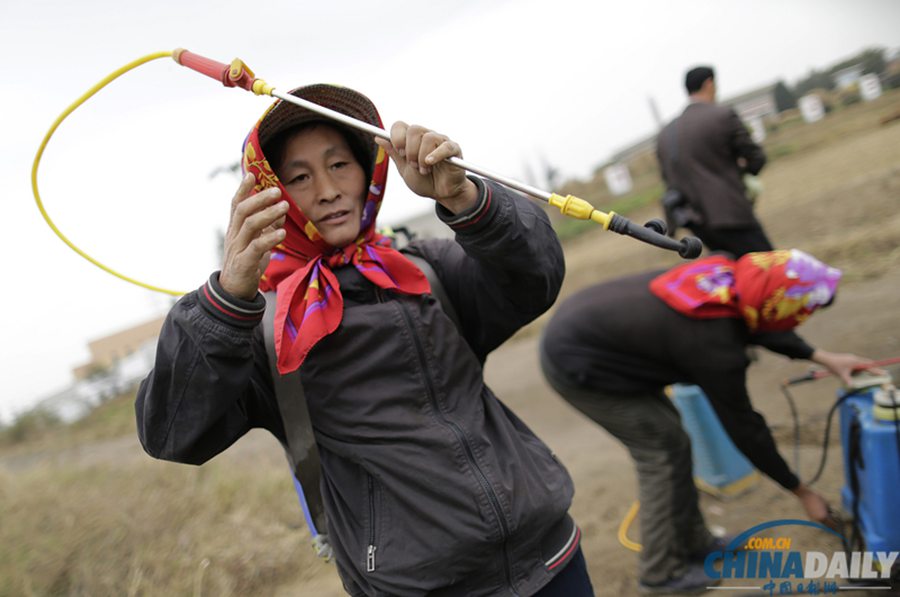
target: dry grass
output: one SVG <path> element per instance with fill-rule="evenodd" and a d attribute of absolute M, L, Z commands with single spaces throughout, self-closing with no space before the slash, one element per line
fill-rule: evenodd
<path fill-rule="evenodd" d="M 219 458 L 199 468 L 156 462 L 143 455 L 134 433 L 133 393 L 105 403 L 87 418 L 72 425 L 43 428 L 28 440 L 0 450 L 0 592 L 0 597 L 27 595 L 248 595 L 262 593 L 296 575 L 298 563 L 314 561 L 286 466 L 275 449 L 255 467 L 235 457 Z"/>
<path fill-rule="evenodd" d="M 198 469 L 128 458 L 123 463 L 48 463 L 12 474 L 5 471 L 0 478 L 0 510 L 4 512 L 0 535 L 0 595 L 256 595 L 294 575 L 297 564 L 307 557 L 306 532 L 298 532 L 300 520 L 286 468 L 262 472 L 251 467 L 237 468 L 216 461 Z"/>

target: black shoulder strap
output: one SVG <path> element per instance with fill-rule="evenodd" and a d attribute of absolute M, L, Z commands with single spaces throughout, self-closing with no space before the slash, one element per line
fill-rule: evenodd
<path fill-rule="evenodd" d="M 407 252 L 403 252 L 404 256 L 415 264 L 425 275 L 428 280 L 431 287 L 431 292 L 438 300 L 445 314 L 451 319 L 458 330 L 461 330 L 460 320 L 436 272 L 428 261 L 421 257 Z"/>
<path fill-rule="evenodd" d="M 286 455 L 296 479 L 302 488 L 301 498 L 313 536 L 327 532 L 325 512 L 320 490 L 321 465 L 301 380 L 298 370 L 283 376 L 278 373 L 274 337 L 275 292 L 265 292 L 267 306 L 262 325 L 277 403 L 282 417 L 287 442 Z"/>
<path fill-rule="evenodd" d="M 283 421 L 287 443 L 286 455 L 294 475 L 300 486 L 299 496 L 303 504 L 313 535 L 318 535 L 326 532 L 326 518 L 320 490 L 321 466 L 299 371 L 282 376 L 277 372 L 277 359 L 274 341 L 274 317 L 276 305 L 275 292 L 265 292 L 266 310 L 262 324 L 268 358 L 278 407 Z M 437 274 L 428 261 L 421 257 L 404 252 L 405 256 L 422 270 L 430 284 L 432 293 L 438 300 L 447 315 L 460 330 L 460 320 Z"/>

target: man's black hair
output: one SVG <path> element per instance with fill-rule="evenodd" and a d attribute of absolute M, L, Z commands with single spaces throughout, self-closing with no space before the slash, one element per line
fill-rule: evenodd
<path fill-rule="evenodd" d="M 692 94 L 699 91 L 704 82 L 709 79 L 714 79 L 714 72 L 712 67 L 704 66 L 699 66 L 687 71 L 685 78 L 685 84 L 688 94 Z"/>

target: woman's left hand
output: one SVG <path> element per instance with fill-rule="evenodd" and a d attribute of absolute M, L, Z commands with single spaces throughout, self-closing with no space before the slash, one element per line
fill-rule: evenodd
<path fill-rule="evenodd" d="M 451 157 L 462 157 L 461 147 L 446 136 L 417 125 L 409 125 L 399 120 L 390 128 L 391 142 L 377 137 L 375 142 L 383 148 L 394 163 L 410 190 L 421 196 L 433 198 L 455 214 L 473 206 L 477 199 L 477 188 L 473 182 L 467 178 L 465 170 L 446 161 Z"/>

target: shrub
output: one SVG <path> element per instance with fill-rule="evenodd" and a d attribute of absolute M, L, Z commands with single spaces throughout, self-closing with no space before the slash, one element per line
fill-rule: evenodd
<path fill-rule="evenodd" d="M 853 85 L 840 90 L 837 94 L 837 98 L 842 106 L 848 106 L 857 103 L 861 101 L 861 96 L 858 83 L 854 83 Z"/>
<path fill-rule="evenodd" d="M 21 443 L 36 438 L 45 434 L 50 430 L 60 428 L 62 423 L 56 414 L 42 408 L 36 408 L 19 415 L 11 425 L 0 429 L 0 445 L 11 445 Z"/>

